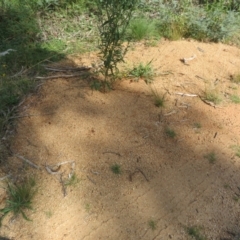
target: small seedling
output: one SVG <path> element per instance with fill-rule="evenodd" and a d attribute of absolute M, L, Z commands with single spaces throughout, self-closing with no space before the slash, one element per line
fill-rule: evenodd
<path fill-rule="evenodd" d="M 143 80 L 147 83 L 145 84 L 149 84 L 153 82 L 153 77 L 155 76 L 154 71 L 152 68 L 151 63 L 153 61 L 150 61 L 150 62 L 144 65 L 145 64 L 141 63 L 137 66 L 135 66 L 131 71 L 130 69 L 129 75 L 130 77 L 134 77 L 135 79 L 135 81 L 139 81 L 140 78 L 145 79 Z"/>
<path fill-rule="evenodd" d="M 114 174 L 121 174 L 121 169 L 120 165 L 116 164 L 115 164 L 111 166 L 111 169 Z"/>
<path fill-rule="evenodd" d="M 24 211 L 26 209 L 32 209 L 32 200 L 36 192 L 35 185 L 35 180 L 33 179 L 29 179 L 24 182 L 20 184 L 16 184 L 8 183 L 7 191 L 8 193 L 9 199 L 7 200 L 7 204 L 5 208 L 1 209 L 0 211 L 3 215 L 1 216 L 0 221 L 5 217 L 8 213 L 13 212 L 14 215 L 18 215 L 20 213 L 23 217 L 26 220 L 30 221 L 30 220 L 26 215 Z"/>
<path fill-rule="evenodd" d="M 238 145 L 232 145 L 231 148 L 235 151 L 235 155 L 240 158 L 240 146 Z"/>
<path fill-rule="evenodd" d="M 216 154 L 213 152 L 210 153 L 205 155 L 204 154 L 204 158 L 205 158 L 210 162 L 208 163 L 214 164 L 216 161 Z"/>
<path fill-rule="evenodd" d="M 73 174 L 72 174 L 70 178 L 65 181 L 64 185 L 67 186 L 76 186 L 79 182 L 80 181 L 77 177 L 75 173 Z"/>
<path fill-rule="evenodd" d="M 187 230 L 188 234 L 193 238 L 197 240 L 206 240 L 206 237 L 201 234 L 201 228 L 200 228 L 196 226 L 191 226 L 193 227 L 188 227 Z"/>
<path fill-rule="evenodd" d="M 86 212 L 89 212 L 91 208 L 90 204 L 88 202 L 87 204 L 86 202 L 85 207 Z"/>
<path fill-rule="evenodd" d="M 154 220 L 150 220 L 148 223 L 149 227 L 153 230 L 157 229 L 156 228 L 156 222 Z"/>
<path fill-rule="evenodd" d="M 176 134 L 176 132 L 172 129 L 168 127 L 169 128 L 166 128 L 165 132 L 167 136 L 171 138 L 175 138 Z"/>
<path fill-rule="evenodd" d="M 165 105 L 165 97 L 167 93 L 166 93 L 162 95 L 156 90 L 151 89 L 154 100 L 154 105 L 157 107 L 164 107 Z"/>
<path fill-rule="evenodd" d="M 233 103 L 239 104 L 240 102 L 240 97 L 237 95 L 231 95 L 230 98 Z"/>
<path fill-rule="evenodd" d="M 193 124 L 194 128 L 199 129 L 202 127 L 200 123 L 196 122 Z"/>
<path fill-rule="evenodd" d="M 53 215 L 53 213 L 50 209 L 49 211 L 45 211 L 45 213 L 47 218 L 51 218 Z"/>

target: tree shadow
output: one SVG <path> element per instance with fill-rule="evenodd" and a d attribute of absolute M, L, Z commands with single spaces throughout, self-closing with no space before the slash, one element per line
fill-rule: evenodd
<path fill-rule="evenodd" d="M 71 222 L 73 218 L 78 224 L 74 231 L 76 238 L 87 239 L 98 239 L 102 238 L 119 239 L 182 239 L 183 235 L 187 240 L 187 227 L 194 225 L 203 226 L 209 236 L 213 232 L 216 239 L 220 239 L 227 230 L 237 233 L 239 231 L 237 217 L 239 208 L 232 198 L 237 191 L 239 177 L 237 173 L 239 167 L 223 144 L 221 137 L 214 138 L 217 127 L 213 125 L 208 129 L 210 133 L 203 129 L 202 134 L 195 133 L 191 127 L 195 121 L 200 119 L 203 126 L 211 125 L 213 121 L 214 109 L 208 116 L 197 107 L 192 107 L 188 114 L 188 122 L 181 122 L 182 115 L 163 116 L 159 118 L 160 111 L 153 106 L 152 99 L 141 92 L 126 92 L 117 90 L 104 95 L 97 92 L 91 93 L 90 89 L 73 87 L 70 95 L 65 91 L 81 80 L 76 79 L 72 81 L 62 80 L 57 86 L 52 83 L 47 87 L 56 90 L 56 95 L 47 97 L 45 104 L 39 109 L 39 113 L 44 113 L 44 106 L 55 109 L 56 102 L 59 106 L 53 114 L 37 119 L 35 123 L 31 121 L 26 121 L 28 131 L 20 126 L 18 134 L 22 137 L 21 142 L 26 142 L 16 149 L 37 163 L 41 164 L 45 161 L 50 164 L 72 159 L 76 162 L 76 174 L 83 179 L 80 188 L 69 190 L 66 198 L 61 198 L 61 188 L 45 170 L 39 173 L 44 189 L 44 193 L 40 195 L 38 201 L 46 201 L 49 208 L 53 208 L 57 217 L 65 217 Z M 217 160 L 214 164 L 205 159 L 204 155 L 212 151 L 217 152 Z M 173 139 L 166 135 L 165 127 L 169 125 L 176 130 L 177 138 Z M 121 166 L 122 175 L 115 175 L 111 170 L 111 166 L 117 163 Z M 49 182 L 60 190 L 54 194 L 48 189 Z M 70 130 L 71 136 L 61 131 L 65 127 Z M 41 232 L 43 238 L 55 233 Z M 72 238 L 71 231 L 66 229 L 66 237 Z M 195 139 L 195 145 L 187 139 L 190 135 Z M 68 207 L 67 218 L 63 208 L 67 203 Z M 123 97 L 128 102 L 128 106 L 122 104 Z M 152 229 L 150 222 L 156 223 L 156 229 Z M 218 224 L 230 228 L 218 229 Z M 41 225 L 35 212 L 37 224 Z M 116 122 L 108 120 L 110 118 L 116 119 Z M 44 194 L 50 196 L 47 201 Z M 79 216 L 74 216 L 77 210 Z M 81 229 L 85 229 L 84 236 Z M 223 211 L 226 207 L 229 212 Z M 71 227 L 66 223 L 67 229 Z"/>

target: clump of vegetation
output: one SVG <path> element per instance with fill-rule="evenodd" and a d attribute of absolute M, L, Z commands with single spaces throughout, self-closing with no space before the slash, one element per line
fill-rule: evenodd
<path fill-rule="evenodd" d="M 202 123 L 196 122 L 193 124 L 194 128 L 199 129 L 203 126 L 200 124 Z"/>
<path fill-rule="evenodd" d="M 49 211 L 45 211 L 45 213 L 47 218 L 51 218 L 53 215 L 53 213 L 50 209 Z"/>
<path fill-rule="evenodd" d="M 240 96 L 236 95 L 231 95 L 230 98 L 233 103 L 239 104 L 240 102 Z"/>
<path fill-rule="evenodd" d="M 172 129 L 168 127 L 165 129 L 165 131 L 166 135 L 171 138 L 175 138 L 176 136 L 176 132 Z"/>
<path fill-rule="evenodd" d="M 149 227 L 153 230 L 155 230 L 157 226 L 156 227 L 156 222 L 154 220 L 150 220 L 148 223 Z"/>
<path fill-rule="evenodd" d="M 170 1 L 164 2 L 160 1 L 158 6 L 161 10 L 158 15 L 159 21 L 157 25 L 159 30 L 159 34 L 165 37 L 170 39 L 175 40 L 182 38 L 192 38 L 203 41 L 212 41 L 216 42 L 221 41 L 230 41 L 233 37 L 239 33 L 238 27 L 239 15 L 239 7 L 234 12 L 228 3 L 224 3 L 227 1 L 215 1 L 211 3 L 208 1 L 199 1 L 200 4 L 192 1 L 184 0 L 182 1 Z"/>
<path fill-rule="evenodd" d="M 231 76 L 231 78 L 230 78 L 232 82 L 239 84 L 240 82 L 240 74 L 236 74 L 236 75 Z"/>
<path fill-rule="evenodd" d="M 215 104 L 219 104 L 222 100 L 217 90 L 215 89 L 206 89 L 204 92 L 203 98 L 208 101 L 213 102 Z"/>
<path fill-rule="evenodd" d="M 206 240 L 207 238 L 201 234 L 201 228 L 196 226 L 191 226 L 193 227 L 188 227 L 187 229 L 187 233 L 193 238 L 197 240 Z"/>
<path fill-rule="evenodd" d="M 141 63 L 133 68 L 133 69 L 129 71 L 129 76 L 134 78 L 135 81 L 139 81 L 139 79 L 144 79 L 144 81 L 148 84 L 153 82 L 153 79 L 155 75 L 154 71 L 151 65 L 152 60 L 146 64 Z"/>
<path fill-rule="evenodd" d="M 32 201 L 34 196 L 36 192 L 35 184 L 35 180 L 33 179 L 28 179 L 23 182 L 19 184 L 15 184 L 9 183 L 8 182 L 7 191 L 9 199 L 6 201 L 7 205 L 2 209 L 0 211 L 2 215 L 0 219 L 2 220 L 7 214 L 12 212 L 15 215 L 21 214 L 25 220 L 31 221 L 30 220 L 26 215 L 24 211 L 26 209 L 32 209 Z"/>
<path fill-rule="evenodd" d="M 111 166 L 111 169 L 114 174 L 121 174 L 121 166 L 117 164 L 115 164 Z"/>
<path fill-rule="evenodd" d="M 230 147 L 235 151 L 235 155 L 240 158 L 240 146 L 238 145 L 234 145 Z"/>
<path fill-rule="evenodd" d="M 211 152 L 209 153 L 205 155 L 204 154 L 204 158 L 205 158 L 210 162 L 208 163 L 214 164 L 216 161 L 216 154 L 213 152 Z"/>
<path fill-rule="evenodd" d="M 65 186 L 76 186 L 79 182 L 80 181 L 77 176 L 76 173 L 73 173 L 70 178 L 67 179 L 64 183 Z"/>

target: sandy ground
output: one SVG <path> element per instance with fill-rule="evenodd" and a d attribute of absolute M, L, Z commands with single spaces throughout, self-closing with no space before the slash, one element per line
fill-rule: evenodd
<path fill-rule="evenodd" d="M 127 54 L 125 66 L 129 68 L 141 62 L 145 64 L 152 60 L 152 65 L 158 75 L 152 85 L 146 85 L 144 81 L 134 82 L 124 80 L 115 85 L 115 90 L 105 94 L 89 89 L 89 80 L 80 78 L 46 80 L 36 93 L 29 96 L 19 110 L 19 114 L 29 116 L 18 119 L 16 131 L 11 146 L 12 150 L 40 166 L 41 170 L 33 169 L 14 156 L 9 158 L 9 168 L 17 177 L 27 173 L 37 179 L 38 191 L 33 203 L 34 211 L 25 211 L 32 222 L 25 221 L 22 217 L 13 218 L 10 216 L 6 217 L 0 230 L 0 235 L 16 240 L 22 239 L 57 240 L 84 240 L 113 239 L 124 240 L 173 239 L 179 240 L 204 238 L 191 238 L 186 229 L 195 225 L 206 239 L 223 240 L 237 239 L 240 232 L 240 161 L 231 146 L 240 144 L 240 104 L 233 104 L 229 98 L 232 93 L 240 96 L 240 87 L 230 81 L 230 76 L 240 71 L 240 49 L 222 44 L 210 44 L 191 41 L 162 41 L 156 46 L 148 47 L 141 43 L 135 44 Z M 62 173 L 61 177 L 66 178 L 73 169 L 79 182 L 74 185 L 67 186 L 65 198 L 59 176 L 47 173 L 45 166 L 57 164 L 66 161 L 74 161 L 75 165 L 66 164 L 56 173 Z M 204 90 L 214 89 L 222 99 L 221 103 L 215 107 L 207 104 L 198 97 L 177 95 L 181 93 L 203 95 Z M 83 56 L 70 56 L 67 64 L 83 66 L 97 61 L 94 52 Z M 154 105 L 153 90 L 165 95 L 166 103 L 164 108 L 158 108 Z M 121 174 L 114 174 L 110 168 L 117 163 L 121 168 Z M 195 59 L 186 64 L 179 60 L 196 55 Z M 166 129 L 171 129 L 177 134 L 173 139 L 166 133 Z M 216 157 L 212 162 L 205 156 L 214 152 Z M 172 74 L 163 75 L 168 72 Z"/>

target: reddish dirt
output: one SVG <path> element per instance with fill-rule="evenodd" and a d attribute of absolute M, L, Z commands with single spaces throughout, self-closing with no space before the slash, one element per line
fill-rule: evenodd
<path fill-rule="evenodd" d="M 88 80 L 79 78 L 71 79 L 57 79 L 45 81 L 36 93 L 28 97 L 21 108 L 19 114 L 29 116 L 18 119 L 17 129 L 11 149 L 40 166 L 41 170 L 33 169 L 14 156 L 9 159 L 9 166 L 15 166 L 15 174 L 25 173 L 36 176 L 38 187 L 38 192 L 33 202 L 34 210 L 25 212 L 33 221 L 29 222 L 20 217 L 12 218 L 10 215 L 4 219 L 0 232 L 1 236 L 6 236 L 12 239 L 68 240 L 79 239 L 83 240 L 108 239 L 130 240 L 143 239 L 173 239 L 179 240 L 191 239 L 186 229 L 195 225 L 200 229 L 200 233 L 210 239 L 216 240 L 237 238 L 240 233 L 240 161 L 231 146 L 240 144 L 240 105 L 230 102 L 230 94 L 240 95 L 240 86 L 230 81 L 230 76 L 239 72 L 240 66 L 240 49 L 222 44 L 201 43 L 193 41 L 162 41 L 155 47 L 146 47 L 143 43 L 135 44 L 127 54 L 124 66 L 130 68 L 141 63 L 149 63 L 152 59 L 152 65 L 158 74 L 152 85 L 146 85 L 144 81 L 134 82 L 124 80 L 115 85 L 115 90 L 104 94 L 90 89 Z M 74 186 L 67 187 L 67 194 L 64 198 L 58 175 L 50 175 L 45 168 L 45 164 L 51 165 L 60 163 L 65 161 L 75 161 L 75 172 L 79 182 Z M 202 101 L 199 97 L 181 96 L 176 93 L 203 95 L 203 91 L 212 89 L 222 98 L 222 102 L 214 107 Z M 81 56 L 70 56 L 68 62 L 58 64 L 87 65 L 97 61 L 94 52 Z M 154 104 L 152 89 L 166 96 L 166 106 L 158 109 Z M 71 169 L 71 164 L 65 164 L 59 171 L 66 178 Z M 115 164 L 120 164 L 122 172 L 118 175 L 113 173 L 110 167 Z M 179 59 L 191 57 L 195 54 L 196 58 L 186 65 Z M 174 138 L 169 137 L 166 131 L 169 127 L 177 133 Z M 210 153 L 215 153 L 216 159 L 212 164 L 206 157 Z M 149 220 L 155 224 L 155 230 L 150 227 Z"/>

